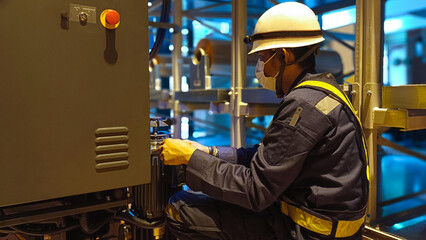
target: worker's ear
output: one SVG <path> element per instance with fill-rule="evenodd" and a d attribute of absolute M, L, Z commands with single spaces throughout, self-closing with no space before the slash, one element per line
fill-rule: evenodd
<path fill-rule="evenodd" d="M 285 64 L 288 65 L 292 64 L 295 60 L 295 56 L 293 52 L 289 49 L 282 48 L 284 60 Z"/>

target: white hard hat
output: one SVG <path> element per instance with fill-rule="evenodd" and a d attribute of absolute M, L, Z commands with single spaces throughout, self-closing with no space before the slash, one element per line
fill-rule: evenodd
<path fill-rule="evenodd" d="M 297 2 L 286 2 L 274 6 L 266 11 L 259 19 L 255 27 L 254 34 L 246 37 L 245 42 L 253 44 L 252 50 L 248 53 L 251 54 L 260 51 L 269 49 L 286 48 L 290 48 L 307 46 L 319 43 L 324 40 L 317 18 L 313 11 L 305 5 Z"/>

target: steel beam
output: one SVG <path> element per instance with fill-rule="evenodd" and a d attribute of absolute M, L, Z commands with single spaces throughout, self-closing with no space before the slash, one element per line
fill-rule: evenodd
<path fill-rule="evenodd" d="M 161 0 L 157 0 L 151 3 L 153 4 L 149 7 L 148 12 L 150 15 L 155 11 L 161 6 L 163 1 Z"/>
<path fill-rule="evenodd" d="M 415 130 L 426 129 L 426 110 L 417 110 L 397 109 L 377 108 L 377 107 L 373 109 L 374 113 L 374 125 L 377 127 L 388 127 L 401 128 L 402 131 L 408 131 Z"/>
<path fill-rule="evenodd" d="M 386 206 L 403 201 L 408 199 L 413 198 L 426 194 L 426 190 L 424 190 L 422 191 L 406 195 L 389 200 L 378 203 L 378 207 L 379 206 L 381 207 Z"/>
<path fill-rule="evenodd" d="M 392 234 L 390 233 L 384 232 L 366 225 L 363 234 L 363 238 L 361 239 L 370 240 L 407 240 L 405 239 L 400 237 Z"/>
<path fill-rule="evenodd" d="M 173 37 L 173 44 L 174 48 L 172 54 L 172 62 L 173 84 L 172 94 L 173 112 L 173 116 L 177 122 L 173 127 L 173 138 L 181 138 L 181 112 L 180 108 L 179 101 L 175 100 L 175 96 L 176 92 L 180 92 L 181 90 L 182 67 L 183 63 L 181 47 L 182 47 L 182 35 L 181 31 L 177 31 L 179 32 L 174 32 Z M 182 27 L 182 0 L 174 0 L 173 22 L 180 30 Z"/>
<path fill-rule="evenodd" d="M 396 86 L 387 86 L 382 88 L 382 108 L 392 108 L 415 109 L 426 109 L 426 84 L 412 84 L 414 85 Z"/>
<path fill-rule="evenodd" d="M 228 89 L 210 89 L 206 90 L 191 90 L 187 92 L 179 92 L 175 93 L 175 99 L 184 102 L 206 103 L 215 102 L 225 102 L 229 101 Z"/>
<path fill-rule="evenodd" d="M 356 0 L 356 31 L 355 54 L 355 81 L 353 93 L 353 98 L 354 106 L 357 111 L 363 125 L 368 151 L 370 174 L 370 191 L 367 212 L 372 220 L 376 219 L 377 197 L 377 128 L 374 127 L 374 108 L 380 107 L 380 94 L 382 78 L 383 40 L 383 18 L 384 1 L 380 0 Z"/>
<path fill-rule="evenodd" d="M 270 2 L 276 5 L 280 3 L 279 2 L 275 0 L 267 0 Z"/>
<path fill-rule="evenodd" d="M 233 2 L 231 1 L 227 2 L 223 2 L 215 4 L 214 4 L 204 7 L 191 9 L 184 12 L 187 14 L 192 14 L 194 12 L 198 12 L 209 9 L 222 6 L 225 5 L 231 4 Z"/>
<path fill-rule="evenodd" d="M 193 21 L 197 21 L 198 22 L 205 27 L 210 29 L 214 31 L 231 39 L 232 39 L 232 36 L 228 34 L 223 33 L 217 28 L 208 24 L 207 24 L 201 20 L 188 14 L 184 14 L 185 17 Z"/>
<path fill-rule="evenodd" d="M 242 99 L 241 101 L 242 95 L 241 93 L 246 84 L 245 80 L 246 78 L 247 47 L 244 45 L 243 40 L 246 35 L 247 17 L 247 0 L 233 0 L 232 3 L 232 85 L 230 102 L 231 110 L 231 145 L 238 148 L 245 146 L 245 132 L 244 117 L 241 113 Z"/>
<path fill-rule="evenodd" d="M 322 4 L 319 6 L 311 9 L 318 15 L 331 11 L 351 6 L 355 5 L 355 0 L 343 0 L 327 4 Z M 196 11 L 189 10 L 185 12 L 189 14 L 191 17 L 210 18 L 231 18 L 231 13 L 222 11 L 208 11 L 200 12 L 197 8 Z M 154 3 L 149 11 L 149 16 L 159 16 L 161 11 L 159 10 L 157 4 L 154 9 Z M 255 13 L 249 13 L 246 15 L 248 19 L 257 19 L 262 15 Z M 249 5 L 245 5 L 250 8 L 267 10 L 266 6 Z M 275 0 L 267 0 L 274 4 L 278 4 L 279 2 Z M 211 8 L 209 5 L 208 7 L 200 8 L 198 9 Z M 222 2 L 224 6 L 225 2 Z M 221 2 L 217 2 L 218 4 Z"/>
<path fill-rule="evenodd" d="M 355 50 L 355 47 L 352 46 L 339 38 L 333 33 L 329 31 L 323 31 L 324 34 L 329 37 L 335 40 L 344 46 L 353 51 Z"/>
<path fill-rule="evenodd" d="M 173 28 L 174 32 L 180 31 L 181 29 L 174 24 L 161 22 L 155 22 L 149 21 L 148 23 L 150 27 L 159 28 L 168 29 Z"/>
<path fill-rule="evenodd" d="M 331 3 L 325 4 L 321 4 L 318 6 L 311 9 L 313 10 L 315 14 L 319 15 L 324 13 L 339 9 L 355 5 L 356 2 L 358 5 L 358 1 L 352 0 L 341 0 L 339 1 L 335 1 Z M 377 0 L 373 0 L 371 1 L 375 1 Z"/>
<path fill-rule="evenodd" d="M 416 217 L 421 216 L 426 214 L 426 206 L 425 204 L 417 207 L 408 209 L 391 215 L 386 215 L 388 216 L 378 218 L 374 221 L 372 221 L 372 225 L 383 225 L 388 226 L 397 223 L 405 221 L 409 219 L 412 219 Z"/>

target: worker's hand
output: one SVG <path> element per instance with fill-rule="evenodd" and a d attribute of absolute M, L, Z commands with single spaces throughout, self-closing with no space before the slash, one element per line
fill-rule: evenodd
<path fill-rule="evenodd" d="M 197 142 L 189 140 L 182 140 L 184 141 L 191 144 L 193 146 L 199 150 L 206 152 L 204 153 L 209 153 L 209 149 L 208 147 L 201 144 Z"/>
<path fill-rule="evenodd" d="M 191 144 L 179 139 L 175 139 L 169 138 L 164 140 L 159 148 L 161 152 L 161 160 L 162 158 L 164 164 L 167 165 L 177 165 L 188 164 L 189 160 L 193 153 L 196 149 L 197 148 L 191 145 Z"/>

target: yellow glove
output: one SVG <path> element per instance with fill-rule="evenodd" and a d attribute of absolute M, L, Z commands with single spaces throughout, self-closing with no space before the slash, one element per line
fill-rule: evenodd
<path fill-rule="evenodd" d="M 169 138 L 164 140 L 159 148 L 160 149 L 163 162 L 166 165 L 175 165 L 188 164 L 189 160 L 196 148 L 189 143 L 179 139 L 173 139 Z"/>

